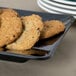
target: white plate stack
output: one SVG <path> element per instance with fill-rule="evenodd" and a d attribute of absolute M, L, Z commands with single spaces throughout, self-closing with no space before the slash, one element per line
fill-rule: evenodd
<path fill-rule="evenodd" d="M 74 16 L 76 19 L 76 1 L 64 0 L 37 0 L 38 6 L 44 10 L 50 13 L 59 14 L 68 14 Z"/>

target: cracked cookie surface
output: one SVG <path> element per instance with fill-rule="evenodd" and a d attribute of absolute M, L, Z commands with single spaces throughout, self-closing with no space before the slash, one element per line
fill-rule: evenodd
<path fill-rule="evenodd" d="M 12 42 L 18 38 L 22 31 L 22 23 L 20 18 L 16 16 L 13 16 L 13 14 L 11 14 L 8 16 L 7 17 L 7 12 L 6 15 L 4 15 L 0 14 L 0 47 L 2 47 Z M 8 15 L 10 13 L 9 11 Z M 6 10 L 7 10 L 7 9 L 6 8 Z M 5 12 L 4 11 L 4 13 L 5 13 Z M 12 11 L 12 13 L 13 13 L 13 12 Z"/>
<path fill-rule="evenodd" d="M 9 16 L 14 17 L 18 16 L 18 14 L 15 10 L 11 9 L 0 9 L 0 16 L 7 17 L 11 17 Z"/>
<path fill-rule="evenodd" d="M 15 42 L 8 45 L 7 46 L 8 49 L 16 50 L 20 50 L 20 51 L 29 49 L 34 46 L 34 44 L 38 41 L 40 36 L 40 32 L 42 31 L 43 27 L 43 23 L 41 17 L 37 15 L 33 14 L 33 15 L 22 17 L 22 21 L 24 26 L 24 30 L 21 36 L 19 36 L 21 37 L 16 40 L 18 41 L 15 41 Z"/>
<path fill-rule="evenodd" d="M 52 20 L 48 21 L 45 21 L 44 23 L 44 27 L 41 33 L 41 37 L 39 38 L 43 39 L 51 37 L 57 34 L 59 34 L 59 33 L 64 31 L 65 27 L 64 23 L 60 22 L 62 21 L 56 20 Z"/>

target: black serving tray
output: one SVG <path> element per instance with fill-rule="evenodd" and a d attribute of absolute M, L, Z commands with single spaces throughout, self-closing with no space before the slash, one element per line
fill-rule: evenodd
<path fill-rule="evenodd" d="M 7 51 L 0 52 L 0 58 L 1 60 L 5 60 L 19 62 L 24 62 L 28 60 L 33 59 L 38 60 L 39 59 L 43 60 L 53 56 L 55 51 L 56 51 L 56 49 L 61 42 L 64 36 L 68 30 L 71 25 L 72 25 L 75 20 L 72 16 L 66 15 L 51 14 L 48 13 L 36 12 L 24 10 L 15 9 L 20 15 L 21 16 L 27 15 L 36 14 L 40 15 L 43 19 L 43 21 L 48 20 L 54 20 L 52 19 L 61 20 L 63 23 L 64 21 L 65 27 L 66 27 L 64 32 L 59 35 L 55 36 L 55 37 L 40 41 L 31 49 L 36 49 L 37 51 L 41 50 L 49 52 L 45 55 L 43 56 L 38 56 L 28 55 L 24 55 L 12 53 L 6 52 Z M 50 40 L 51 42 L 54 38 L 56 40 L 51 44 L 50 44 Z M 46 43 L 48 43 L 49 41 L 49 44 Z"/>

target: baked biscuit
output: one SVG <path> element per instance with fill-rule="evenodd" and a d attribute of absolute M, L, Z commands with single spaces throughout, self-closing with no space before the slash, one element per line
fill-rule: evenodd
<path fill-rule="evenodd" d="M 4 51 L 4 48 L 0 48 L 0 51 Z"/>
<path fill-rule="evenodd" d="M 36 15 L 33 14 L 33 15 L 22 17 L 22 21 L 24 26 L 24 30 L 21 36 L 19 36 L 21 37 L 17 39 L 14 43 L 7 45 L 7 48 L 10 49 L 15 50 L 19 50 L 20 51 L 29 49 L 34 46 L 34 44 L 38 41 L 40 36 L 40 32 L 41 32 L 43 28 L 43 24 L 42 20 L 40 16 Z"/>
<path fill-rule="evenodd" d="M 14 17 L 18 16 L 18 14 L 15 10 L 11 9 L 0 9 L 0 15 L 4 17 L 7 17 L 5 16 L 9 17 L 12 16 L 10 17 Z"/>
<path fill-rule="evenodd" d="M 18 54 L 27 55 L 46 55 L 48 53 L 45 51 L 39 50 L 39 51 L 32 49 L 23 51 L 13 50 L 7 50 L 7 52 Z"/>
<path fill-rule="evenodd" d="M 4 47 L 3 46 L 8 44 L 12 42 L 17 39 L 20 34 L 21 34 L 22 30 L 22 23 L 20 18 L 18 17 L 5 17 L 1 16 L 0 18 L 1 20 L 0 33 L 0 47 Z"/>
<path fill-rule="evenodd" d="M 48 21 L 45 21 L 44 24 L 44 28 L 42 32 L 41 33 L 40 39 L 43 39 L 48 38 L 60 33 L 61 32 L 63 32 L 65 28 L 65 26 L 61 21 L 57 20 L 52 20 Z"/>

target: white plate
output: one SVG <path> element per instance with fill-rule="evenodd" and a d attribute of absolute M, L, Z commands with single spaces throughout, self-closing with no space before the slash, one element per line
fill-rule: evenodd
<path fill-rule="evenodd" d="M 49 4 L 50 6 L 50 4 L 55 6 L 60 7 L 65 9 L 69 9 L 74 10 L 76 11 L 76 6 L 71 6 L 58 3 L 53 1 L 47 0 L 41 0 Z"/>
<path fill-rule="evenodd" d="M 76 16 L 72 16 L 75 18 L 76 20 Z"/>
<path fill-rule="evenodd" d="M 55 1 L 61 3 L 72 5 L 76 5 L 76 2 L 63 0 L 52 0 Z M 50 0 L 50 1 L 51 1 L 51 0 Z"/>
<path fill-rule="evenodd" d="M 42 5 L 41 4 L 39 1 L 40 0 L 37 0 L 37 3 L 39 7 L 45 11 L 47 11 L 48 13 L 59 14 L 63 14 L 58 12 L 57 12 L 47 8 L 48 7 L 45 7 Z M 76 18 L 76 16 L 73 15 L 74 18 Z"/>
<path fill-rule="evenodd" d="M 45 11 L 49 12 L 50 13 L 56 14 L 60 14 L 60 13 L 47 8 L 48 7 L 44 7 L 39 1 L 40 0 L 37 0 L 37 3 L 39 7 Z"/>
<path fill-rule="evenodd" d="M 50 11 L 50 9 L 54 11 L 56 11 L 62 13 L 73 15 L 76 15 L 76 11 L 69 10 L 56 7 L 52 5 L 47 5 L 49 4 L 45 3 L 41 0 L 39 0 L 40 4 L 41 4 L 45 7 L 47 7 Z"/>

